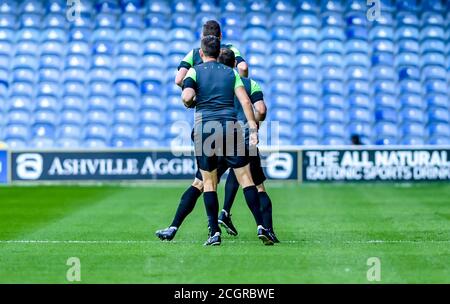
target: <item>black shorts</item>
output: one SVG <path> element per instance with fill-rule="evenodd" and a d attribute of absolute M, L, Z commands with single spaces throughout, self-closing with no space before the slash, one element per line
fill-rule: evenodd
<path fill-rule="evenodd" d="M 228 131 L 226 126 L 222 126 L 222 134 L 211 132 L 212 133 L 203 132 L 200 125 L 199 131 L 194 134 L 194 146 L 198 168 L 202 170 L 210 172 L 215 170 L 224 165 L 228 168 L 240 168 L 246 166 L 250 161 L 248 156 L 247 156 L 243 131 L 233 130 Z M 218 136 L 214 140 L 210 140 L 214 135 Z"/>
<path fill-rule="evenodd" d="M 250 165 L 250 169 L 253 181 L 255 185 L 259 185 L 263 183 L 266 179 L 266 177 L 263 169 L 261 163 L 261 159 L 258 150 L 258 155 L 256 156 L 249 157 Z M 218 180 L 220 181 L 221 176 L 227 171 L 229 167 L 227 165 L 224 159 L 219 159 L 219 161 L 217 171 Z M 200 180 L 202 180 L 202 176 L 199 169 L 196 173 L 196 178 Z M 234 175 L 234 171 L 232 170 L 231 169 L 229 174 L 234 176 L 235 180 L 236 178 Z"/>
<path fill-rule="evenodd" d="M 219 181 L 222 176 L 229 168 L 225 160 L 223 157 L 219 157 L 218 162 L 217 172 L 218 180 Z M 202 177 L 201 173 L 199 169 L 198 168 L 195 177 L 200 180 L 203 180 Z"/>

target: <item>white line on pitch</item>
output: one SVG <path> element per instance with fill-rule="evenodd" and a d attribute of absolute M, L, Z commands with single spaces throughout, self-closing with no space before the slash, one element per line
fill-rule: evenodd
<path fill-rule="evenodd" d="M 161 241 L 155 240 L 0 240 L 0 244 L 144 244 L 161 243 Z M 401 243 L 410 244 L 440 243 L 450 243 L 450 240 L 370 240 L 332 241 L 310 240 L 303 240 L 299 241 L 295 240 L 285 240 L 281 243 L 288 244 L 306 243 L 323 244 L 336 244 L 340 243 L 351 244 L 403 244 Z M 224 243 L 237 243 L 241 244 L 250 243 L 259 243 L 259 241 L 253 240 L 246 241 L 232 240 L 225 240 Z M 172 241 L 172 243 L 186 243 L 191 244 L 202 243 L 199 241 Z"/>

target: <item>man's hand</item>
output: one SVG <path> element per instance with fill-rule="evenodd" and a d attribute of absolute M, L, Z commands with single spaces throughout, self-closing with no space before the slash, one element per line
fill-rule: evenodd
<path fill-rule="evenodd" d="M 250 128 L 249 131 L 249 142 L 250 146 L 256 146 L 259 142 L 258 134 L 258 130 L 255 128 Z"/>

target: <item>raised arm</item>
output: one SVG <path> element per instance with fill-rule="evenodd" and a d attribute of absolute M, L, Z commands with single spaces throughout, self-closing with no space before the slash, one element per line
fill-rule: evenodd
<path fill-rule="evenodd" d="M 247 78 L 248 76 L 248 66 L 244 59 L 243 59 L 242 55 L 238 49 L 236 47 L 232 46 L 229 48 L 234 52 L 236 60 L 236 66 L 238 70 L 240 76 L 243 77 Z"/>
<path fill-rule="evenodd" d="M 183 83 L 183 81 L 185 77 L 188 72 L 188 69 L 183 67 L 180 67 L 178 71 L 175 78 L 175 83 L 180 87 L 182 87 Z"/>
<path fill-rule="evenodd" d="M 236 81 L 235 86 L 235 94 L 241 105 L 243 109 L 249 128 L 249 135 L 250 142 L 249 142 L 251 146 L 256 146 L 258 143 L 258 127 L 253 110 L 252 104 L 250 99 L 244 87 L 241 79 L 239 75 L 235 72 Z"/>
<path fill-rule="evenodd" d="M 182 87 L 183 83 L 183 81 L 185 78 L 190 68 L 193 67 L 193 50 L 186 55 L 180 63 L 178 67 L 178 71 L 175 78 L 175 83 L 180 87 Z"/>
<path fill-rule="evenodd" d="M 260 86 L 256 81 L 252 80 L 251 81 L 251 88 L 250 99 L 255 109 L 255 117 L 258 124 L 263 121 L 265 120 L 266 116 L 267 109 L 266 105 L 264 101 L 264 98 L 262 90 Z"/>
<path fill-rule="evenodd" d="M 194 68 L 190 68 L 186 75 L 183 81 L 182 100 L 184 105 L 189 108 L 193 107 L 195 105 L 196 89 L 196 72 Z"/>

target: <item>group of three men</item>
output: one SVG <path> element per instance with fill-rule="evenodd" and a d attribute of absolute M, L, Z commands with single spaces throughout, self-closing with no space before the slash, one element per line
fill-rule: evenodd
<path fill-rule="evenodd" d="M 187 215 L 191 213 L 202 192 L 208 218 L 209 236 L 204 245 L 221 245 L 221 232 L 219 224 L 230 234 L 236 236 L 238 233 L 231 220 L 231 208 L 240 185 L 243 189 L 244 197 L 256 221 L 258 236 L 266 246 L 279 242 L 273 230 L 272 211 L 272 203 L 264 188 L 265 175 L 261 167 L 261 161 L 256 146 L 258 139 L 258 124 L 265 119 L 266 109 L 261 88 L 254 80 L 248 78 L 248 65 L 234 46 L 221 44 L 222 35 L 219 23 L 211 19 L 203 25 L 201 47 L 191 51 L 180 64 L 175 82 L 182 87 L 182 100 L 187 107 L 196 109 L 194 129 L 192 133 L 198 170 L 193 183 L 182 195 L 178 208 L 172 223 L 168 228 L 156 231 L 156 235 L 162 240 L 172 240 Z M 219 206 L 217 194 L 217 183 L 229 167 L 231 169 L 226 181 L 224 206 L 219 216 Z M 236 126 L 236 122 L 242 122 L 243 130 Z M 239 74 L 233 68 L 238 68 Z"/>

